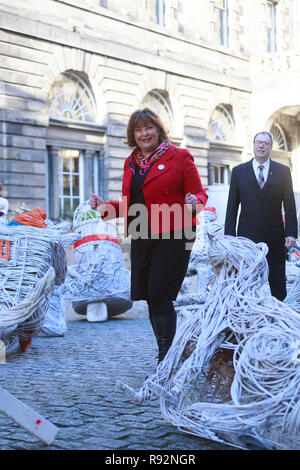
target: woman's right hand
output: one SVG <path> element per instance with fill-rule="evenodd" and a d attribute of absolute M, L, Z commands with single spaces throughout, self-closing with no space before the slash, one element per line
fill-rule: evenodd
<path fill-rule="evenodd" d="M 92 193 L 90 196 L 90 202 L 89 200 L 90 205 L 93 210 L 97 210 L 97 208 L 101 205 L 105 203 L 105 202 L 101 197 L 96 194 Z"/>

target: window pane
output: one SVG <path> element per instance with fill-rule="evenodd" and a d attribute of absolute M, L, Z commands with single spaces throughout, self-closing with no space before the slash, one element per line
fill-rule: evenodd
<path fill-rule="evenodd" d="M 267 7 L 268 11 L 267 12 L 267 33 L 268 37 L 267 48 L 268 52 L 276 52 L 276 5 L 271 2 L 268 2 Z"/>
<path fill-rule="evenodd" d="M 229 15 L 228 2 L 227 0 L 220 0 L 217 2 L 215 2 L 216 21 L 215 26 L 215 30 L 219 37 L 219 41 L 221 45 L 228 47 L 229 43 L 228 15 Z"/>
<path fill-rule="evenodd" d="M 220 176 L 219 183 L 224 184 L 224 169 L 225 171 L 224 167 L 220 167 Z"/>
<path fill-rule="evenodd" d="M 72 169 L 73 173 L 79 173 L 79 151 L 78 154 L 75 159 L 75 157 L 73 157 L 72 162 Z"/>
<path fill-rule="evenodd" d="M 219 165 L 215 165 L 211 168 L 213 168 L 212 178 L 213 180 L 211 184 L 216 185 L 222 184 L 223 186 L 228 179 L 228 167 Z"/>
<path fill-rule="evenodd" d="M 79 196 L 79 175 L 73 175 L 72 178 L 72 182 L 73 196 Z"/>
<path fill-rule="evenodd" d="M 68 175 L 63 175 L 63 195 L 66 196 L 66 195 L 70 196 L 70 176 Z"/>
<path fill-rule="evenodd" d="M 235 127 L 233 115 L 222 105 L 216 107 L 211 116 L 208 128 L 207 136 L 209 140 L 219 140 L 225 142 L 235 142 Z"/>
<path fill-rule="evenodd" d="M 73 212 L 79 203 L 80 199 L 80 185 L 79 162 L 80 151 L 75 149 L 60 149 L 58 155 L 60 164 L 58 168 L 59 194 L 61 211 L 60 215 L 62 218 L 67 217 L 69 218 L 73 216 Z"/>
<path fill-rule="evenodd" d="M 71 209 L 70 198 L 64 198 L 63 203 L 63 215 L 66 216 L 70 216 L 71 214 Z"/>
<path fill-rule="evenodd" d="M 155 11 L 156 16 L 156 20 L 157 24 L 162 25 L 160 26 L 165 26 L 165 17 L 164 19 L 165 13 L 165 4 L 164 0 L 156 0 Z"/>
<path fill-rule="evenodd" d="M 80 202 L 79 198 L 76 198 L 76 197 L 72 199 L 72 203 L 73 205 L 72 207 L 73 213 L 78 206 L 79 206 Z"/>
<path fill-rule="evenodd" d="M 49 115 L 50 118 L 66 121 L 95 122 L 96 120 L 96 110 L 94 97 L 90 89 L 89 84 L 84 82 L 79 76 L 72 72 L 67 72 L 60 75 L 52 86 L 49 93 L 47 103 Z"/>
<path fill-rule="evenodd" d="M 165 126 L 168 132 L 171 134 L 173 129 L 173 124 L 174 120 L 173 113 L 170 101 L 168 97 L 163 95 L 160 91 L 153 90 L 147 93 L 142 102 L 142 107 L 148 107 L 159 115 Z"/>
<path fill-rule="evenodd" d="M 70 159 L 68 155 L 63 155 L 63 166 L 62 170 L 65 172 L 69 172 L 70 170 Z"/>
<path fill-rule="evenodd" d="M 213 171 L 214 169 L 214 178 L 213 183 L 216 184 L 218 180 L 218 167 L 214 166 Z"/>

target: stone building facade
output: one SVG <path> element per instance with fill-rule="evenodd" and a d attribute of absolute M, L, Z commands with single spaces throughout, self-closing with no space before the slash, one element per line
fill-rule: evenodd
<path fill-rule="evenodd" d="M 0 0 L 0 179 L 12 209 L 23 201 L 30 208 L 38 205 L 46 209 L 49 217 L 56 219 L 70 217 L 79 202 L 88 199 L 90 192 L 96 192 L 108 200 L 119 200 L 123 165 L 129 150 L 124 142 L 128 117 L 136 109 L 146 105 L 159 112 L 168 127 L 172 142 L 191 150 L 203 182 L 209 188 L 210 204 L 220 205 L 220 214 L 223 210 L 232 167 L 251 156 L 253 134 L 260 129 L 272 130 L 275 140 L 273 158 L 291 166 L 296 196 L 300 193 L 300 2 L 296 0 L 83 0 Z"/>

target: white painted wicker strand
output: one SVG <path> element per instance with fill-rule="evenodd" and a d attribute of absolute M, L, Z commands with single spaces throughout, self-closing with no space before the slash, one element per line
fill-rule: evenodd
<path fill-rule="evenodd" d="M 256 244 L 247 239 L 221 236 L 213 242 L 209 252 L 210 261 L 214 269 L 215 278 L 206 302 L 191 314 L 180 315 L 176 335 L 167 355 L 154 374 L 147 379 L 138 393 L 125 384 L 117 384 L 135 401 L 142 403 L 159 395 L 162 414 L 170 422 L 186 432 L 247 449 L 246 437 L 254 439 L 266 448 L 299 448 L 300 414 L 299 396 L 300 390 L 300 366 L 294 349 L 300 345 L 300 315 L 286 304 L 270 296 L 266 298 L 263 289 L 269 273 L 266 259 L 267 249 L 264 243 Z M 232 384 L 218 383 L 218 370 L 213 369 L 215 354 L 233 350 L 232 367 L 233 379 Z M 214 381 L 209 382 L 204 374 L 208 371 L 215 373 Z M 221 387 L 230 394 L 225 401 L 220 393 Z"/>
<path fill-rule="evenodd" d="M 66 272 L 66 256 L 58 231 L 20 225 L 21 226 L 0 227 L 0 240 L 2 240 L 2 256 L 0 260 L 0 338 L 6 343 L 6 355 L 16 351 L 17 339 L 27 340 L 40 330 L 45 320 L 46 313 L 49 307 L 54 285 L 60 285 L 64 280 Z"/>

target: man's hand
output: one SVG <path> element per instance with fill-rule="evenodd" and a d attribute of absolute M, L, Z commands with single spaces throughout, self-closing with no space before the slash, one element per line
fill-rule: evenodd
<path fill-rule="evenodd" d="M 292 237 L 293 236 L 289 236 L 285 238 L 285 247 L 288 249 L 292 248 L 296 243 L 296 238 Z"/>

